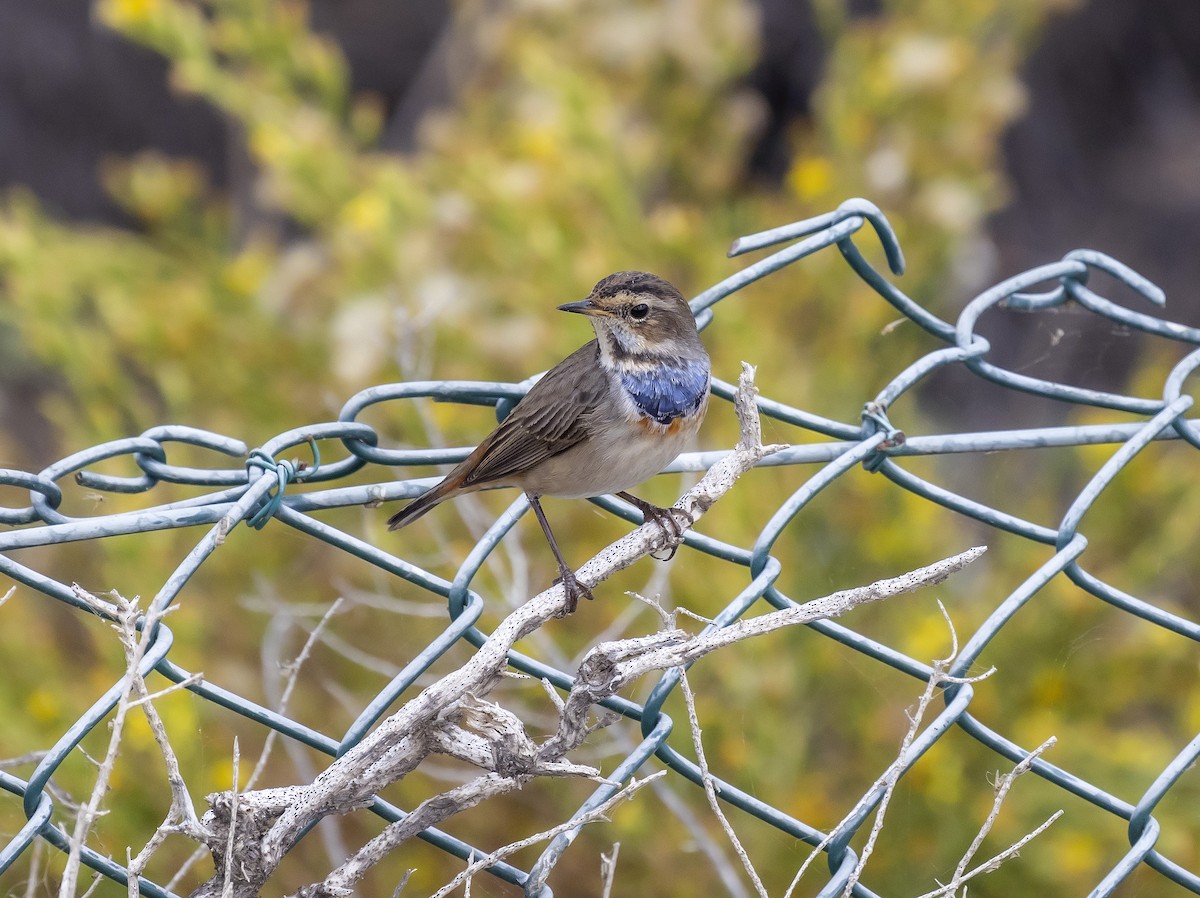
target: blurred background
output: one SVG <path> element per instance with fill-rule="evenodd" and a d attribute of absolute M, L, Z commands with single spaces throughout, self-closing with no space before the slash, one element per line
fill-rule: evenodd
<path fill-rule="evenodd" d="M 35 471 L 74 450 L 171 422 L 206 428 L 258 445 L 280 431 L 335 417 L 348 396 L 371 384 L 403 379 L 519 380 L 554 363 L 589 335 L 550 311 L 614 269 L 652 269 L 693 295 L 746 264 L 723 255 L 732 237 L 828 211 L 853 195 L 878 203 L 897 230 L 909 264 L 900 288 L 945 319 L 993 282 L 1083 246 L 1111 254 L 1165 288 L 1171 319 L 1200 325 L 1200 6 L 1192 0 L 811 0 L 537 0 L 410 4 L 370 0 L 55 0 L 0 4 L 0 465 Z M 1193 648 L 1057 582 L 991 646 L 984 660 L 1000 668 L 972 709 L 1030 747 L 1058 735 L 1053 761 L 1133 802 L 1200 725 L 1200 679 Z M 179 663 L 267 704 L 277 703 L 284 666 L 337 595 L 350 599 L 304 668 L 290 712 L 334 733 L 440 626 L 441 608 L 412 624 L 414 596 L 277 528 L 231 540 L 173 617 Z M 808 633 L 769 641 L 693 672 L 713 768 L 816 827 L 833 826 L 893 756 L 920 685 Z M 719 307 L 707 340 L 718 376 L 733 380 L 741 358 L 757 364 L 764 393 L 848 422 L 893 374 L 933 347 L 828 251 L 757 284 Z M 25 589 L 2 609 L 0 692 L 0 758 L 49 745 L 111 682 L 122 661 L 108 629 Z M 800 599 L 909 568 L 965 547 L 963 521 L 861 473 L 798 519 L 778 553 L 790 562 L 789 595 Z M 1185 616 L 1198 616 L 1194 458 L 1159 446 L 1126 473 L 1087 521 L 1090 570 Z M 639 799 L 575 844 L 557 873 L 581 895 L 600 895 L 597 854 L 619 840 L 618 891 L 651 882 L 659 895 L 752 894 L 696 791 L 677 782 Z M 864 882 L 884 894 L 919 894 L 950 873 L 992 800 L 988 776 L 1001 762 L 966 738 L 949 737 L 907 778 Z M 983 326 L 996 363 L 1026 373 L 1153 397 L 1184 348 L 1143 340 L 1074 308 L 1036 315 L 990 312 Z M 993 837 L 998 851 L 1062 805 L 1065 819 L 971 894 L 1071 894 L 1091 888 L 1127 848 L 1123 823 L 1040 783 L 1022 781 Z M 1051 527 L 1111 449 L 915 463 L 913 470 Z M 891 414 L 907 433 L 1115 419 L 1001 391 L 951 370 Z M 92 589 L 150 596 L 198 536 L 178 532 L 22 552 L 21 561 Z M 263 732 L 182 694 L 162 703 L 195 796 L 229 785 L 232 735 L 251 759 Z M 97 839 L 117 856 L 145 841 L 167 806 L 152 739 L 133 728 Z M 949 610 L 965 635 L 1050 553 L 986 531 L 993 552 Z M 456 834 L 491 848 L 563 819 L 588 792 L 581 787 L 524 791 L 505 808 L 457 822 Z M 864 610 L 849 624 L 927 661 L 947 654 L 949 639 L 931 596 Z M 403 553 L 446 575 L 508 497 L 484 497 L 413 530 Z M 490 411 L 424 406 L 372 418 L 389 445 L 471 444 L 488 429 Z M 624 588 L 660 592 L 703 613 L 723 606 L 744 572 L 693 570 L 684 561 L 629 573 Z M 554 575 L 530 531 L 515 546 L 489 570 L 496 590 L 515 603 Z M 734 815 L 772 894 L 782 893 L 805 851 L 790 839 Z M 1200 864 L 1193 811 L 1200 789 L 1183 782 L 1163 805 L 1163 851 L 1186 867 Z M 363 894 L 389 894 L 404 869 L 417 866 L 411 893 L 429 893 L 458 869 L 431 849 L 416 847 L 382 868 Z M 351 819 L 313 834 L 314 856 L 292 858 L 281 883 L 305 883 L 376 824 Z M 599 601 L 536 648 L 564 664 L 625 610 Z M 624 529 L 580 503 L 553 505 L 580 560 Z M 745 546 L 764 523 L 749 488 L 723 503 L 719 535 Z M 322 768 L 319 757 L 278 751 L 263 784 L 292 783 Z M 82 516 L 146 504 L 75 488 L 63 510 Z M 385 541 L 382 510 L 346 509 L 330 519 L 374 541 Z M 0 890 L 22 892 L 27 877 L 54 889 L 57 857 L 0 876 Z M 448 766 L 390 796 L 406 807 L 465 773 Z M 1182 889 L 1141 871 L 1121 895 L 1183 894 Z M 806 472 L 761 471 L 756 489 L 791 492 Z M 150 873 L 165 881 L 191 851 L 170 841 Z M 734 422 L 710 420 L 701 448 L 731 446 Z M 78 800 L 93 773 L 83 759 L 58 785 Z M 681 484 L 663 477 L 647 497 L 667 503 Z M 0 801 L 0 830 L 14 833 L 24 818 Z M 778 425 L 768 441 L 810 439 Z M 515 890 L 481 878 L 478 895 Z"/>

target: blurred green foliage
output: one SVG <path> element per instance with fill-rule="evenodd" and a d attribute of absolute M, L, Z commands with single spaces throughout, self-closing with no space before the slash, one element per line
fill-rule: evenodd
<path fill-rule="evenodd" d="M 828 210 L 853 194 L 878 201 L 896 226 L 910 264 L 904 290 L 945 317 L 964 301 L 964 281 L 986 214 L 1004 200 L 996 139 L 1023 104 L 1015 69 L 1055 5 L 1039 0 L 889 0 L 877 18 L 850 20 L 833 0 L 818 4 L 830 56 L 813 121 L 794 133 L 795 162 L 782 191 L 748 184 L 742 163 L 762 112 L 743 84 L 756 53 L 755 7 L 745 0 L 459 3 L 456 13 L 456 103 L 425 118 L 417 151 L 405 158 L 375 151 L 383 119 L 378 97 L 352 95 L 338 48 L 310 30 L 304 3 L 263 0 L 99 0 L 97 20 L 170 59 L 172 86 L 221 110 L 255 178 L 239 197 L 216 195 L 196 164 L 149 153 L 107 163 L 103 180 L 138 225 L 129 231 L 60 223 L 19 190 L 0 201 L 0 323 L 12 352 L 47 374 L 43 407 L 64 452 L 176 421 L 260 442 L 280 431 L 331 418 L 354 390 L 385 380 L 428 377 L 516 381 L 551 364 L 590 335 L 549 311 L 614 269 L 650 268 L 694 293 L 738 268 L 721 254 L 731 237 Z M 1175 640 L 1058 583 L 1009 626 L 984 658 L 1001 671 L 979 689 L 975 712 L 1031 747 L 1057 733 L 1056 761 L 1134 799 L 1200 722 L 1196 669 Z M 692 672 L 713 769 L 814 825 L 831 827 L 893 757 L 920 686 L 805 631 L 738 648 Z M 742 358 L 757 364 L 763 392 L 849 422 L 889 376 L 934 344 L 912 327 L 888 328 L 895 315 L 829 251 L 722 304 L 707 338 L 718 375 L 732 380 Z M 862 472 L 843 478 L 798 519 L 776 551 L 789 573 L 780 588 L 799 599 L 899 571 L 986 538 L 994 549 L 965 586 L 941 591 L 962 634 L 1049 555 L 1046 549 L 964 528 L 958 518 Z M 172 616 L 179 662 L 249 696 L 271 701 L 276 671 L 259 672 L 259 644 L 278 622 L 270 607 L 323 605 L 353 589 L 420 598 L 272 525 L 262 534 L 235 533 Z M 26 592 L 6 606 L 0 648 L 8 658 L 33 643 L 42 649 L 0 682 L 5 729 L 0 755 L 53 739 L 120 674 L 111 634 Z M 938 746 L 906 780 L 865 881 L 885 895 L 920 892 L 951 870 L 992 800 L 987 778 L 998 759 L 956 734 Z M 295 698 L 292 713 L 339 733 L 356 707 L 440 625 L 406 620 L 383 639 L 379 616 L 358 608 L 332 625 L 345 653 L 318 647 Z M 647 794 L 580 839 L 557 873 L 581 895 L 599 893 L 595 856 L 614 839 L 624 842 L 616 882 L 651 882 L 664 897 L 696 894 L 695 835 Z M 1075 801 L 1053 832 L 978 887 L 980 894 L 1054 893 L 1098 880 L 1121 853 L 1124 834 L 1113 819 Z M 177 533 L 30 553 L 27 563 L 97 588 L 150 595 L 198 535 Z M 184 695 L 162 702 L 195 796 L 227 785 L 232 732 L 250 758 L 264 734 Z M 144 840 L 166 805 L 153 742 L 134 731 L 99 836 L 115 856 Z M 484 810 L 450 829 L 491 847 L 561 819 L 587 794 L 583 786 L 537 786 L 501 814 Z M 861 611 L 851 625 L 926 660 L 948 654 L 950 639 L 931 595 Z M 488 428 L 486 412 L 437 406 L 373 420 L 390 442 L 469 444 Z M 756 496 L 794 491 L 806 471 L 756 471 L 701 528 L 748 546 L 765 520 Z M 672 569 L 673 600 L 712 613 L 745 585 L 744 570 L 686 561 Z M 585 647 L 649 574 L 639 567 L 553 635 L 564 653 Z M 734 815 L 772 894 L 781 893 L 804 854 L 799 845 Z M 450 515 L 408 535 L 407 553 L 449 574 L 471 541 Z M 1022 781 L 992 839 L 1002 848 L 1067 800 L 1058 791 Z M 1121 553 L 1120 525 L 1094 521 L 1101 536 L 1112 533 L 1114 560 L 1145 590 L 1161 570 L 1151 520 L 1141 520 L 1132 552 Z M 552 508 L 577 559 L 622 530 L 580 502 Z M 1149 464 L 1144 479 L 1121 481 L 1114 510 L 1178 507 L 1178 479 Z M 438 854 L 417 847 L 369 881 L 369 892 L 387 894 L 406 866 L 421 867 L 410 889 L 429 891 L 456 869 Z M 383 512 L 346 510 L 331 519 L 381 541 Z M 706 449 L 732 444 L 733 415 L 713 415 L 702 437 Z M 1049 524 L 1062 512 L 1052 491 L 1039 491 L 1022 512 Z M 321 873 L 317 851 L 283 871 L 298 884 Z M 22 434 L 4 434 L 0 452 L 35 468 L 47 460 L 22 458 Z M 1199 861 L 1174 826 L 1165 850 L 1183 864 Z M 81 760 L 60 785 L 84 795 L 92 770 Z M 528 584 L 548 583 L 552 565 L 532 549 Z M 171 843 L 153 873 L 175 869 L 189 848 Z M 411 805 L 432 784 L 406 782 L 392 798 Z M 1081 452 L 1070 470 L 1091 472 L 1109 450 Z M 695 791 L 674 786 L 718 841 Z M 1179 546 L 1190 540 L 1189 516 L 1167 516 Z M 919 431 L 920 413 L 904 402 L 892 420 Z M 277 756 L 267 778 L 288 783 L 298 775 Z M 76 490 L 67 500 L 83 513 L 98 499 Z M 345 823 L 352 845 L 373 823 Z M 979 492 L 1006 495 L 1008 484 L 980 482 Z M 137 507 L 139 498 L 108 497 L 109 507 Z M 777 425 L 768 440 L 805 438 Z M 664 502 L 678 482 L 647 488 Z M 491 572 L 499 590 L 517 564 Z M 285 640 L 294 655 L 305 636 L 292 629 Z"/>

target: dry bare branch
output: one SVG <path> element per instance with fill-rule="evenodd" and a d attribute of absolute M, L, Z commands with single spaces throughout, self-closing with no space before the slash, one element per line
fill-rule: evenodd
<path fill-rule="evenodd" d="M 1008 773 L 997 782 L 995 798 L 989 814 L 957 866 L 951 881 L 930 892 L 926 893 L 918 898 L 940 898 L 945 895 L 953 895 L 970 880 L 985 873 L 992 872 L 1006 860 L 1017 855 L 1020 849 L 1056 821 L 1064 812 L 1060 808 L 1039 826 L 1003 851 L 968 872 L 967 867 L 991 829 L 1009 792 L 1017 778 L 1030 770 L 1035 760 L 1056 744 L 1056 737 L 1052 736 L 1028 754 Z"/>
<path fill-rule="evenodd" d="M 465 870 L 431 896 L 431 898 L 445 898 L 461 885 L 469 882 L 474 875 L 508 856 L 532 845 L 547 841 L 585 824 L 608 819 L 609 812 L 618 805 L 630 799 L 645 786 L 666 775 L 666 771 L 658 771 L 641 780 L 633 779 L 622 789 L 606 801 L 582 815 L 545 831 L 510 844 L 490 854 L 486 857 L 472 862 Z"/>
<path fill-rule="evenodd" d="M 717 796 L 714 782 L 703 747 L 702 734 L 696 710 L 694 694 L 687 679 L 686 672 L 680 669 L 680 684 L 685 700 L 694 749 L 702 777 L 704 791 L 710 807 L 728 838 L 760 898 L 769 898 L 767 891 L 748 854 L 722 809 Z"/>
<path fill-rule="evenodd" d="M 314 647 L 319 640 L 328 624 L 344 605 L 344 599 L 340 597 L 333 601 L 313 628 L 297 656 L 283 668 L 286 674 L 284 688 L 277 704 L 276 711 L 281 715 L 285 713 L 298 680 L 299 674 Z M 268 732 L 261 751 L 255 765 L 245 785 L 246 790 L 251 790 L 264 771 L 274 745 L 278 738 L 278 731 L 272 728 Z"/>
<path fill-rule="evenodd" d="M 563 613 L 567 603 L 561 585 L 555 585 L 519 607 L 500 623 L 486 644 L 462 667 L 431 684 L 306 786 L 245 792 L 241 798 L 241 837 L 233 849 L 244 848 L 232 873 L 238 881 L 233 893 L 238 898 L 255 896 L 300 833 L 325 816 L 349 812 L 369 804 L 374 794 L 410 773 L 431 751 L 444 750 L 465 696 L 485 697 L 500 678 L 512 644 Z M 755 463 L 780 447 L 762 446 L 754 402 L 753 369 L 744 364 L 736 405 L 743 434 L 736 449 L 718 463 L 675 504 L 690 526 Z M 655 523 L 646 524 L 609 546 L 575 573 L 579 581 L 590 588 L 653 551 L 667 547 L 671 538 Z M 230 805 L 227 795 L 214 797 L 205 821 L 215 829 L 223 831 Z M 194 893 L 199 896 L 225 892 L 221 873 Z M 226 869 L 223 839 L 209 840 L 220 871 Z M 507 757 L 501 745 L 497 759 L 518 761 L 501 780 L 520 775 L 520 756 Z M 562 755 L 539 750 L 539 763 L 556 762 Z M 489 777 L 480 777 L 475 784 L 488 783 Z"/>
<path fill-rule="evenodd" d="M 906 712 L 909 724 L 896 757 L 849 812 L 810 853 L 797 871 L 784 894 L 784 898 L 790 898 L 803 875 L 819 855 L 874 800 L 877 792 L 883 790 L 867 843 L 842 894 L 849 894 L 860 877 L 875 841 L 881 829 L 891 795 L 902 773 L 911 762 L 908 753 L 930 704 L 941 686 L 948 683 L 975 683 L 988 678 L 995 672 L 993 668 L 971 678 L 953 677 L 944 673 L 957 656 L 959 648 L 957 632 L 944 606 L 938 600 L 938 606 L 947 625 L 952 647 L 947 657 L 933 661 L 931 674 L 914 711 Z"/>
<path fill-rule="evenodd" d="M 240 752 L 238 740 L 235 735 L 233 744 L 232 763 L 232 787 L 229 794 L 230 807 L 229 816 L 229 821 L 226 834 L 225 873 L 222 891 L 222 898 L 232 898 L 234 890 L 234 881 L 232 872 L 235 861 L 235 855 L 233 850 L 236 840 L 240 794 L 238 781 L 240 758 Z"/>
<path fill-rule="evenodd" d="M 941 686 L 948 683 L 976 683 L 994 674 L 994 667 L 974 677 L 951 677 L 944 672 L 958 654 L 957 633 L 944 607 L 938 603 L 950 633 L 952 646 L 949 656 L 934 662 L 933 670 L 915 710 L 908 714 L 910 723 L 896 758 L 849 813 L 812 851 L 799 869 L 785 893 L 784 898 L 790 898 L 802 876 L 812 862 L 852 820 L 856 819 L 868 802 L 879 801 L 872 827 L 855 868 L 842 891 L 842 896 L 850 896 L 864 869 L 882 827 L 888 803 L 902 773 L 910 763 L 909 751 L 930 704 Z M 955 894 L 972 878 L 997 869 L 1004 861 L 1017 855 L 1021 848 L 1051 825 L 1064 812 L 1058 811 L 1034 830 L 987 861 L 968 871 L 967 867 L 997 818 L 1003 803 L 1017 777 L 1029 770 L 1037 757 L 1056 743 L 1052 737 L 1027 756 L 997 783 L 995 800 L 988 816 L 960 861 L 950 882 L 918 898 L 936 898 Z M 879 798 L 875 797 L 881 787 L 883 791 Z"/>
<path fill-rule="evenodd" d="M 610 898 L 615 877 L 616 866 L 620 848 L 620 842 L 614 842 L 610 855 L 601 853 L 600 860 L 601 864 L 602 892 L 602 898 Z"/>
<path fill-rule="evenodd" d="M 74 898 L 77 890 L 83 848 L 92 825 L 102 813 L 100 806 L 107 791 L 122 739 L 125 721 L 131 709 L 130 700 L 140 682 L 143 693 L 146 689 L 139 673 L 139 667 L 162 613 L 154 611 L 147 615 L 142 633 L 137 632 L 137 621 L 142 617 L 136 598 L 131 601 L 114 594 L 114 602 L 103 601 L 76 584 L 73 589 L 74 594 L 99 613 L 112 617 L 126 656 L 126 672 L 122 682 L 122 691 L 110 726 L 111 732 L 105 755 L 99 766 L 95 784 L 87 802 L 78 810 L 71 836 L 67 862 L 60 882 L 59 895 L 63 898 Z"/>

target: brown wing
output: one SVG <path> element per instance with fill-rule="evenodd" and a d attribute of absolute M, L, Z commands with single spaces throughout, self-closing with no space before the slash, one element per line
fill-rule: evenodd
<path fill-rule="evenodd" d="M 525 471 L 578 443 L 587 435 L 586 416 L 603 397 L 609 388 L 609 383 L 597 364 L 598 344 L 594 340 L 573 353 L 553 368 L 520 400 L 511 413 L 483 443 L 476 462 L 465 473 L 462 486 L 485 485 Z"/>

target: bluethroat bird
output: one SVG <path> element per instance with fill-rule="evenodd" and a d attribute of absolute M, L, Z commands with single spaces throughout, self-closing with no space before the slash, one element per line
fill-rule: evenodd
<path fill-rule="evenodd" d="M 446 499 L 484 489 L 515 487 L 523 489 L 557 562 L 570 614 L 581 596 L 592 598 L 565 562 L 540 504 L 540 497 L 585 498 L 612 493 L 630 502 L 677 540 L 683 531 L 670 509 L 659 508 L 625 492 L 654 475 L 675 458 L 699 428 L 709 402 L 710 362 L 688 305 L 681 293 L 664 279 L 645 272 L 624 271 L 613 274 L 598 282 L 586 299 L 558 306 L 558 310 L 588 315 L 597 336 L 548 371 L 473 452 L 438 483 L 388 520 L 390 530 L 406 526 Z"/>

